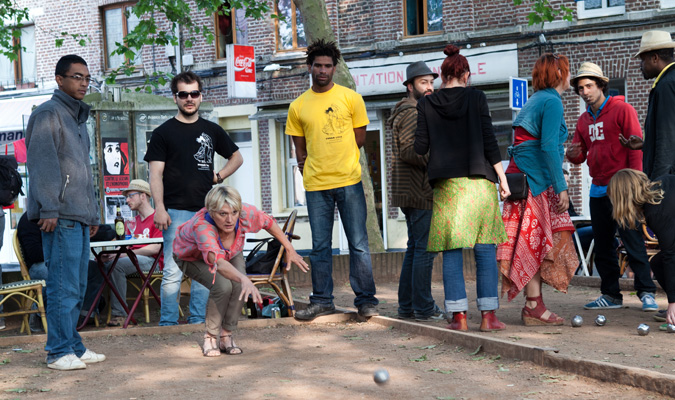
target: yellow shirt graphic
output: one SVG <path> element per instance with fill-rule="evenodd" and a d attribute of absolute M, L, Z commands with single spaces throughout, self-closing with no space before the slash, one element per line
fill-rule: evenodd
<path fill-rule="evenodd" d="M 369 122 L 364 101 L 361 95 L 348 88 L 335 84 L 328 92 L 317 93 L 309 89 L 290 104 L 285 134 L 293 136 L 305 136 L 307 152 L 303 175 L 304 186 L 307 191 L 327 190 L 352 185 L 361 181 L 361 168 L 359 162 L 359 150 L 355 139 L 354 128 L 366 126 Z"/>

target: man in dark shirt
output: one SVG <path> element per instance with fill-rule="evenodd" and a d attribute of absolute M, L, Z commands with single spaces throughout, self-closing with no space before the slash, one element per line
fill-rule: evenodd
<path fill-rule="evenodd" d="M 216 124 L 199 117 L 199 109 L 202 99 L 202 83 L 199 77 L 192 72 L 184 72 L 175 76 L 171 83 L 173 98 L 178 108 L 177 115 L 160 126 L 153 133 L 144 160 L 149 163 L 150 185 L 156 211 L 154 218 L 155 226 L 163 231 L 164 249 L 164 265 L 161 289 L 161 317 L 159 325 L 176 325 L 178 321 L 178 295 L 183 274 L 173 259 L 172 247 L 177 227 L 191 218 L 204 204 L 205 196 L 214 184 L 221 183 L 241 166 L 243 159 L 236 146 L 222 128 Z M 189 323 L 194 324 L 204 323 L 206 306 L 209 290 L 194 280 L 191 287 Z M 218 153 L 228 160 L 222 169 L 216 172 L 214 168 L 214 153 Z"/>

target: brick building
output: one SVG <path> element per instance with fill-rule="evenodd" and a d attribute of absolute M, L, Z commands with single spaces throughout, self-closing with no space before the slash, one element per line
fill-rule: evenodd
<path fill-rule="evenodd" d="M 506 160 L 505 150 L 511 141 L 511 111 L 509 107 L 509 76 L 530 77 L 533 62 L 543 51 L 553 51 L 570 57 L 573 75 L 583 61 L 596 61 L 610 78 L 611 93 L 623 95 L 637 109 L 640 120 L 644 121 L 650 84 L 642 78 L 635 55 L 643 31 L 658 29 L 675 32 L 675 0 L 591 0 L 563 3 L 575 9 L 573 22 L 559 21 L 531 27 L 527 26 L 529 7 L 514 7 L 511 0 L 326 0 L 327 10 L 340 47 L 360 93 L 364 96 L 370 120 L 366 148 L 386 248 L 405 248 L 406 235 L 405 222 L 398 209 L 388 206 L 391 131 L 386 124 L 392 106 L 405 95 L 403 85 L 406 64 L 423 59 L 437 72 L 444 57 L 442 50 L 446 43 L 457 43 L 470 61 L 473 84 L 486 92 L 499 142 Z M 213 103 L 218 122 L 231 133 L 242 150 L 246 163 L 229 182 L 242 191 L 244 199 L 279 217 L 298 207 L 301 217 L 297 231 L 303 238 L 298 247 L 309 248 L 310 241 L 301 177 L 297 172 L 291 141 L 283 134 L 287 109 L 291 101 L 309 87 L 309 76 L 304 61 L 305 40 L 302 19 L 291 0 L 276 0 L 273 5 L 287 18 L 283 22 L 270 18 L 248 21 L 240 10 L 233 10 L 231 18 L 211 17 L 195 12 L 196 23 L 212 25 L 217 37 L 213 44 L 199 37 L 192 48 L 149 47 L 133 62 L 141 67 L 138 75 L 118 80 L 118 85 L 132 87 L 141 83 L 143 73 L 188 68 L 203 76 L 205 83 L 204 99 Z M 19 3 L 30 8 L 33 21 L 27 26 L 24 43 L 31 45 L 17 63 L 0 60 L 0 83 L 6 90 L 0 93 L 0 104 L 7 95 L 44 94 L 53 88 L 53 68 L 60 55 L 76 52 L 88 60 L 92 75 L 102 82 L 108 68 L 123 62 L 124 58 L 109 56 L 110 46 L 134 26 L 135 20 L 124 16 L 122 10 L 134 4 L 102 0 L 86 0 L 78 2 L 47 0 L 24 0 Z M 228 42 L 255 46 L 257 67 L 257 99 L 230 99 L 227 95 L 227 62 L 224 48 Z M 590 182 L 586 168 L 573 166 L 571 195 L 577 209 L 588 216 L 587 193 Z M 570 138 L 584 103 L 569 90 L 563 97 Z M 67 38 L 62 48 L 54 48 L 54 35 L 62 31 L 85 33 L 90 41 L 84 48 Z M 347 247 L 336 226 L 334 233 L 334 247 Z M 552 0 L 554 6 L 562 4 L 562 0 Z M 168 97 L 168 90 L 157 93 Z"/>

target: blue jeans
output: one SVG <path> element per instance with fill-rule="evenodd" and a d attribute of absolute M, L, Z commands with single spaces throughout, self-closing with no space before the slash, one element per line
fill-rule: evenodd
<path fill-rule="evenodd" d="M 496 260 L 496 246 L 492 244 L 475 244 L 474 251 L 476 264 L 477 306 L 480 311 L 487 311 L 499 309 L 498 292 L 498 270 Z M 443 252 L 443 276 L 445 295 L 445 305 L 447 313 L 468 311 L 468 304 L 463 273 L 463 262 L 462 249 L 454 249 Z"/>
<path fill-rule="evenodd" d="M 350 284 L 356 296 L 354 304 L 358 307 L 364 304 L 372 304 L 377 305 L 378 301 L 375 297 L 376 290 L 373 278 L 366 226 L 366 202 L 361 182 L 350 186 L 320 191 L 307 191 L 306 196 L 309 219 L 312 236 L 312 250 L 310 254 L 311 272 L 313 287 L 313 292 L 309 302 L 328 305 L 333 303 L 332 255 L 332 235 L 336 203 L 349 244 L 350 264 Z"/>
<path fill-rule="evenodd" d="M 401 210 L 405 214 L 408 233 L 407 249 L 403 261 L 399 283 L 398 294 L 398 314 L 403 315 L 414 313 L 414 317 L 426 317 L 433 314 L 435 304 L 431 292 L 431 284 L 434 254 L 426 251 L 428 240 L 432 210 L 419 209 L 402 206 Z"/>
<path fill-rule="evenodd" d="M 74 354 L 80 358 L 86 349 L 76 328 L 87 285 L 87 276 L 90 250 L 89 245 L 89 227 L 79 222 L 65 219 L 59 219 L 53 232 L 42 232 L 43 252 L 49 270 L 46 288 L 46 294 L 49 299 L 46 310 L 48 326 L 48 335 L 45 349 L 48 353 L 47 363 L 50 363 L 68 354 Z"/>
<path fill-rule="evenodd" d="M 163 277 L 161 287 L 161 316 L 159 326 L 177 325 L 179 316 L 178 305 L 178 296 L 183 274 L 179 267 L 174 261 L 172 248 L 177 228 L 197 213 L 185 210 L 169 209 L 167 211 L 171 219 L 171 223 L 167 230 L 163 231 L 163 242 L 164 262 Z M 209 294 L 209 290 L 198 282 L 192 281 L 189 307 L 190 309 L 190 315 L 188 318 L 188 323 L 193 324 L 205 323 L 205 318 L 206 306 Z"/>

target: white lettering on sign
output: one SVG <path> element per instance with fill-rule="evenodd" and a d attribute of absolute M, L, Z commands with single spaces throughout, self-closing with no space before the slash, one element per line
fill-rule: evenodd
<path fill-rule="evenodd" d="M 406 90 L 401 85 L 406 79 L 406 69 L 409 64 L 421 60 L 425 62 L 433 72 L 441 75 L 441 65 L 445 57 L 441 52 L 429 53 L 381 58 L 349 62 L 347 63 L 357 88 L 357 92 L 363 95 L 371 95 L 397 93 L 402 93 Z M 471 85 L 501 82 L 507 82 L 510 76 L 518 76 L 518 61 L 516 44 L 509 44 L 475 49 L 463 49 L 459 52 L 467 58 L 471 72 Z M 441 79 L 436 79 L 433 85 L 437 88 L 441 85 Z"/>
<path fill-rule="evenodd" d="M 603 140 L 605 139 L 603 129 L 603 122 L 597 122 L 599 123 L 589 125 L 589 136 L 592 143 L 596 140 Z"/>
<path fill-rule="evenodd" d="M 246 57 L 242 55 L 238 55 L 235 60 L 234 63 L 234 69 L 237 71 L 244 71 L 248 73 L 253 73 L 254 59 L 250 57 Z"/>

